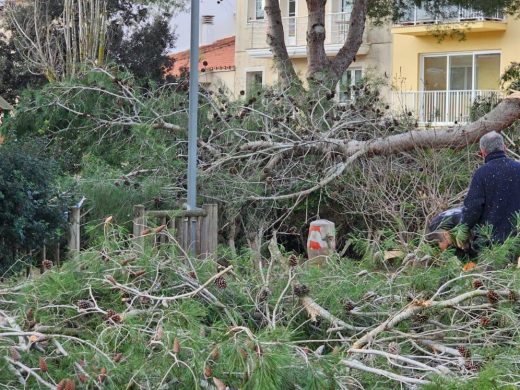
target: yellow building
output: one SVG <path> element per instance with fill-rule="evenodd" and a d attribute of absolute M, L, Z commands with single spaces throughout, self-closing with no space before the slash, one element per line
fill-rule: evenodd
<path fill-rule="evenodd" d="M 235 91 L 246 90 L 255 84 L 272 85 L 277 82 L 277 74 L 274 68 L 272 55 L 266 42 L 266 28 L 267 24 L 264 13 L 264 0 L 238 0 L 236 16 L 236 48 L 235 63 L 236 67 L 235 84 Z M 345 74 L 342 81 L 338 87 L 340 100 L 348 100 L 350 96 L 343 91 L 361 79 L 364 74 L 371 71 L 381 74 L 391 74 L 391 41 L 390 26 L 379 28 L 367 26 L 363 43 L 357 54 L 356 60 Z M 305 78 L 307 66 L 306 56 L 307 8 L 305 0 L 280 0 L 285 36 L 285 40 L 289 55 L 300 77 Z M 327 36 L 325 44 L 326 53 L 332 58 L 336 55 L 345 41 L 348 33 L 351 0 L 329 0 L 326 6 L 326 26 Z"/>
<path fill-rule="evenodd" d="M 495 98 L 501 95 L 500 88 L 500 77 L 505 68 L 520 57 L 520 21 L 512 17 L 507 17 L 500 11 L 490 14 L 452 7 L 444 10 L 442 19 L 437 19 L 420 9 L 413 10 L 392 28 L 393 41 L 392 50 L 392 65 L 395 91 L 392 96 L 394 105 L 413 112 L 417 117 L 420 123 L 438 125 L 468 122 L 472 103 L 481 96 Z"/>

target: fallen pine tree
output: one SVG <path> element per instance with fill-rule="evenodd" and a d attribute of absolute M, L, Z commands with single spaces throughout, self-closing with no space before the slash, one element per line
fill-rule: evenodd
<path fill-rule="evenodd" d="M 272 239 L 270 253 L 260 269 L 252 267 L 248 255 L 233 257 L 223 252 L 215 259 L 188 261 L 174 245 L 140 252 L 128 249 L 128 243 L 108 238 L 101 247 L 83 252 L 77 259 L 66 262 L 60 269 L 46 262 L 47 269 L 40 277 L 19 283 L 7 280 L 0 290 L 0 382 L 8 388 L 70 389 L 75 388 L 217 389 L 344 388 L 394 388 L 421 386 L 428 388 L 514 388 L 519 364 L 517 345 L 520 326 L 517 296 L 520 291 L 519 271 L 503 265 L 519 245 L 520 237 L 515 237 L 502 246 L 485 251 L 477 263 L 463 264 L 449 252 L 437 253 L 435 249 L 422 245 L 406 250 L 405 260 L 387 264 L 384 272 L 377 254 L 364 260 L 331 258 L 324 267 L 309 267 L 292 254 L 284 254 Z"/>

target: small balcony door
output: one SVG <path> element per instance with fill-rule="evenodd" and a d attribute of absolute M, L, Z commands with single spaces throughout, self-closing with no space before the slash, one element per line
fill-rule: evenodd
<path fill-rule="evenodd" d="M 284 27 L 287 29 L 286 34 L 286 46 L 292 46 L 296 45 L 297 26 L 296 11 L 296 0 L 287 0 L 287 22 Z"/>
<path fill-rule="evenodd" d="M 478 96 L 486 95 L 493 91 L 498 91 L 500 83 L 500 53 L 455 53 L 452 54 L 426 55 L 422 57 L 421 66 L 421 84 L 420 119 L 424 122 L 464 122 L 468 120 L 471 106 Z"/>

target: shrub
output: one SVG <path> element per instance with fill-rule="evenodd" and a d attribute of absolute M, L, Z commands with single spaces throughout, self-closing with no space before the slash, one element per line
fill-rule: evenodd
<path fill-rule="evenodd" d="M 54 185 L 57 177 L 57 172 L 52 161 L 39 155 L 37 151 L 37 145 L 16 142 L 0 146 L 0 271 L 8 269 L 18 257 L 26 256 L 30 259 L 45 244 L 49 244 L 58 239 L 60 235 L 60 230 L 64 225 L 65 215 Z"/>

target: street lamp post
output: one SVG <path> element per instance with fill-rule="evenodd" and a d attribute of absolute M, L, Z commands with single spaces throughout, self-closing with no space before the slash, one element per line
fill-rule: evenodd
<path fill-rule="evenodd" d="M 190 54 L 189 91 L 189 122 L 188 145 L 188 181 L 187 200 L 188 210 L 194 210 L 196 207 L 197 187 L 197 138 L 198 116 L 198 105 L 199 85 L 198 78 L 199 46 L 200 0 L 191 0 L 191 31 Z M 196 236 L 196 219 L 191 218 L 190 235 L 190 250 L 193 256 L 195 254 Z"/>

